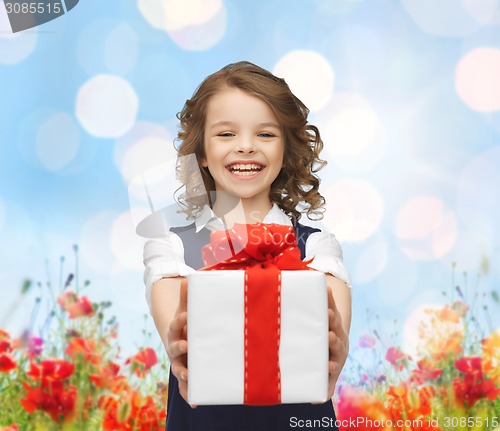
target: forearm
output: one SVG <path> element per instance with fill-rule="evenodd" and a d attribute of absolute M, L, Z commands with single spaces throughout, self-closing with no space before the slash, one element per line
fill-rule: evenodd
<path fill-rule="evenodd" d="M 179 302 L 180 292 L 180 284 L 183 277 L 173 277 L 171 278 L 163 278 L 154 283 L 151 292 L 151 312 L 156 328 L 165 347 L 167 346 L 167 336 L 170 323 L 174 317 Z"/>
<path fill-rule="evenodd" d="M 327 273 L 326 277 L 328 286 L 332 292 L 335 304 L 341 317 L 342 326 L 347 336 L 349 335 L 351 323 L 352 307 L 351 289 L 341 280 Z"/>

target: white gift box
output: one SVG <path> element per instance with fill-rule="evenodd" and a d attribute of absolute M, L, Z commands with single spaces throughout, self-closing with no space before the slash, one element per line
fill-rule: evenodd
<path fill-rule="evenodd" d="M 197 272 L 188 276 L 188 323 L 187 327 L 188 345 L 188 402 L 193 405 L 223 405 L 244 404 L 244 270 L 218 270 Z M 279 359 L 281 378 L 281 403 L 294 403 L 326 402 L 328 397 L 328 362 L 329 356 L 328 333 L 328 298 L 325 274 L 317 271 L 281 271 L 281 334 L 279 350 Z"/>

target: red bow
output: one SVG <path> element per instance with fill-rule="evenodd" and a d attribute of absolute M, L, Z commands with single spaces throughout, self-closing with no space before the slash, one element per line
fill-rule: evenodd
<path fill-rule="evenodd" d="M 293 227 L 274 224 L 257 223 L 249 225 L 245 224 L 236 224 L 230 229 L 211 233 L 211 242 L 202 248 L 202 257 L 206 266 L 201 270 L 231 270 L 241 269 L 265 262 L 276 266 L 282 270 L 309 270 L 308 264 L 312 261 L 301 261 L 300 252 Z"/>

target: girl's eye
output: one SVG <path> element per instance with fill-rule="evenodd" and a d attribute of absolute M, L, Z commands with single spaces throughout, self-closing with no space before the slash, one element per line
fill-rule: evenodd
<path fill-rule="evenodd" d="M 221 132 L 223 133 L 219 133 L 218 136 L 223 137 L 230 137 L 234 136 L 234 134 L 230 132 Z"/>
<path fill-rule="evenodd" d="M 275 136 L 274 134 L 266 132 L 263 132 L 258 135 L 258 136 L 264 138 L 271 138 Z"/>

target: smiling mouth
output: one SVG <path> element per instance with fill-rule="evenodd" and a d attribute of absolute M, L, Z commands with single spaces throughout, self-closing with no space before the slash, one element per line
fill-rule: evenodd
<path fill-rule="evenodd" d="M 263 165 L 252 163 L 248 164 L 237 163 L 231 164 L 226 166 L 226 169 L 233 174 L 238 175 L 244 176 L 248 176 L 256 174 L 266 167 Z"/>

